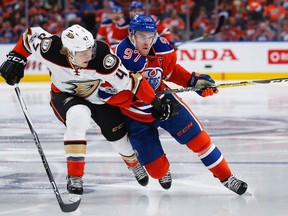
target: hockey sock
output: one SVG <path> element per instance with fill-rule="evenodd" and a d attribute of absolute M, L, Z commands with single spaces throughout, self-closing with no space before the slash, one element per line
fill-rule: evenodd
<path fill-rule="evenodd" d="M 163 177 L 167 174 L 168 170 L 169 170 L 170 164 L 165 154 L 163 154 L 155 160 L 145 165 L 145 167 L 147 171 L 152 178 L 159 179 Z"/>
<path fill-rule="evenodd" d="M 127 165 L 128 167 L 132 167 L 136 166 L 139 162 L 135 154 L 136 153 L 132 154 L 131 156 L 125 156 L 120 154 L 122 158 Z"/>
<path fill-rule="evenodd" d="M 66 141 L 68 140 L 64 141 L 65 152 L 67 156 L 67 165 L 68 175 L 71 176 L 77 176 L 82 177 L 84 174 L 85 163 L 86 147 L 86 141 L 84 140 L 76 140 L 70 141 L 72 140 Z"/>
<path fill-rule="evenodd" d="M 82 177 L 84 175 L 84 171 L 85 165 L 84 157 L 68 157 L 67 160 L 67 165 L 68 175 L 71 176 L 75 176 Z"/>
<path fill-rule="evenodd" d="M 227 163 L 219 149 L 213 144 L 212 144 L 208 150 L 204 153 L 200 155 L 199 156 L 202 162 L 213 174 L 216 177 L 221 181 L 223 181 L 229 177 L 230 175 L 231 177 L 231 171 Z"/>
<path fill-rule="evenodd" d="M 213 144 L 212 145 L 210 137 L 205 131 L 201 131 L 198 136 L 197 136 L 188 143 L 187 142 L 187 147 L 193 151 L 193 152 L 197 153 L 200 158 L 202 162 L 213 174 L 216 177 L 221 181 L 225 180 L 226 179 L 231 176 L 231 171 L 227 163 L 219 149 Z"/>

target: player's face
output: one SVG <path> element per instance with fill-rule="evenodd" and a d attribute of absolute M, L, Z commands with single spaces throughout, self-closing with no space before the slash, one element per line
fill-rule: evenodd
<path fill-rule="evenodd" d="M 143 10 L 139 8 L 135 8 L 137 9 L 130 10 L 129 13 L 130 19 L 131 19 L 137 14 L 144 14 L 144 10 Z"/>
<path fill-rule="evenodd" d="M 114 23 L 118 22 L 119 20 L 123 18 L 123 13 L 121 12 L 114 12 L 111 14 L 111 18 Z"/>
<path fill-rule="evenodd" d="M 80 67 L 85 68 L 87 67 L 89 62 L 92 58 L 93 50 L 93 48 L 90 48 L 90 49 L 83 51 L 77 51 L 75 54 L 74 61 L 76 65 Z"/>
<path fill-rule="evenodd" d="M 153 32 L 145 32 L 137 31 L 135 34 L 135 44 L 137 48 L 141 55 L 145 56 L 148 55 L 150 49 L 153 44 L 154 36 L 155 38 L 155 33 Z"/>

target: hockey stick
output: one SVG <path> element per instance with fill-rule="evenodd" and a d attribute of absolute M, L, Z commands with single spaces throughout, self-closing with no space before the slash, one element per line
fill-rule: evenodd
<path fill-rule="evenodd" d="M 35 130 L 29 117 L 27 108 L 23 99 L 20 92 L 20 89 L 16 83 L 15 86 L 14 84 L 16 94 L 27 122 L 34 139 L 36 145 L 39 153 L 41 157 L 42 161 L 50 182 L 52 186 L 58 202 L 60 207 L 63 212 L 72 212 L 76 210 L 79 206 L 81 201 L 81 199 L 75 202 L 71 203 L 64 203 L 62 199 L 59 191 L 55 181 L 54 179 L 48 163 L 41 145 L 37 134 Z"/>
<path fill-rule="evenodd" d="M 188 43 L 195 42 L 205 39 L 213 38 L 214 36 L 220 32 L 221 28 L 223 25 L 225 20 L 225 16 L 223 15 L 222 14 L 219 18 L 218 24 L 214 32 L 210 34 L 201 36 L 197 38 L 194 38 L 194 39 L 183 42 L 175 43 L 175 46 L 178 47 Z"/>
<path fill-rule="evenodd" d="M 217 88 L 226 88 L 233 87 L 246 86 L 250 86 L 259 84 L 263 84 L 282 83 L 288 83 L 288 78 L 278 78 L 274 79 L 259 80 L 249 81 L 244 81 L 240 82 L 226 83 L 220 84 L 213 86 L 204 86 L 200 88 L 190 87 L 175 89 L 169 89 L 161 91 L 158 91 L 157 94 L 168 94 L 184 92 L 191 91 L 197 91 L 202 90 L 208 87 Z"/>

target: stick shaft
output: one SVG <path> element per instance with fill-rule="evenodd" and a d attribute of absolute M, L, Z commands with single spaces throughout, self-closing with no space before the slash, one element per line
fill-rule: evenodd
<path fill-rule="evenodd" d="M 33 135 L 34 139 L 36 145 L 42 161 L 44 167 L 50 182 L 52 186 L 56 197 L 62 211 L 65 212 L 70 212 L 75 211 L 78 207 L 80 203 L 81 200 L 77 200 L 79 201 L 73 203 L 65 204 L 62 199 L 59 191 L 53 176 L 47 160 L 41 145 L 37 134 L 35 130 L 34 129 L 32 122 L 28 114 L 28 111 L 25 103 L 24 100 L 21 95 L 20 89 L 16 83 L 15 86 L 15 91 L 25 118 L 27 122 L 32 135 Z"/>
<path fill-rule="evenodd" d="M 249 86 L 261 84 L 265 84 L 280 83 L 288 83 L 288 78 L 278 78 L 274 79 L 257 80 L 251 81 L 243 81 L 239 82 L 227 83 L 219 84 L 211 87 L 218 88 L 227 88 L 234 87 Z M 184 92 L 191 91 L 198 91 L 207 88 L 207 86 L 204 86 L 199 88 L 191 87 L 182 88 L 174 89 L 169 89 L 161 91 L 158 91 L 157 94 L 168 94 Z"/>

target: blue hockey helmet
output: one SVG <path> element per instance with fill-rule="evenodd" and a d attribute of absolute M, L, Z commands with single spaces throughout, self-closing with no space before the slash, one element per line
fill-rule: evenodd
<path fill-rule="evenodd" d="M 113 6 L 111 9 L 111 11 L 114 13 L 118 13 L 116 12 L 121 13 L 123 12 L 123 9 L 119 6 Z"/>
<path fill-rule="evenodd" d="M 132 1 L 130 5 L 129 10 L 140 9 L 144 10 L 144 7 L 142 3 L 138 1 Z"/>
<path fill-rule="evenodd" d="M 130 22 L 129 28 L 129 32 L 134 33 L 137 31 L 148 32 L 157 32 L 157 26 L 155 20 L 149 15 L 142 14 L 138 14 L 133 17 L 133 18 Z"/>

